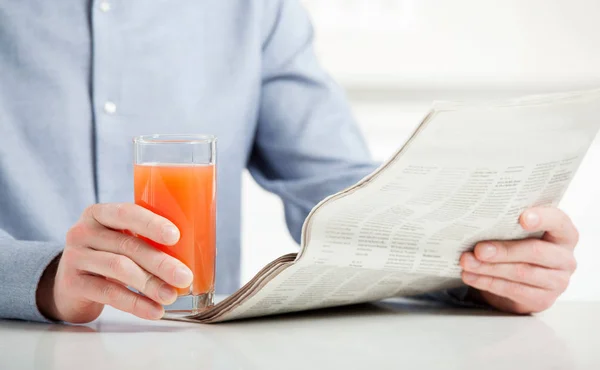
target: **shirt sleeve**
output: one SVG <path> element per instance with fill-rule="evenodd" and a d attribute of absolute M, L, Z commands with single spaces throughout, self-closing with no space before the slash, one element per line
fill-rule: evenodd
<path fill-rule="evenodd" d="M 263 48 L 262 88 L 257 129 L 253 151 L 249 163 L 249 170 L 257 182 L 264 188 L 280 196 L 284 203 L 286 220 L 290 234 L 299 243 L 302 224 L 310 211 L 320 200 L 353 184 L 376 168 L 342 91 L 318 64 L 312 48 L 313 31 L 306 13 L 296 0 L 266 2 L 270 6 L 265 12 L 268 26 L 265 34 Z"/>
<path fill-rule="evenodd" d="M 266 28 L 263 46 L 262 93 L 255 143 L 249 163 L 249 169 L 253 177 L 263 188 L 276 194 L 283 200 L 287 226 L 293 238 L 299 243 L 303 222 L 312 208 L 324 198 L 352 185 L 378 168 L 379 164 L 374 162 L 359 128 L 354 119 L 348 102 L 343 91 L 320 66 L 313 50 L 313 29 L 307 14 L 298 1 L 294 0 L 266 1 Z M 464 287 L 422 295 L 421 298 L 466 307 L 482 307 L 468 298 L 468 288 Z"/>
<path fill-rule="evenodd" d="M 42 274 L 48 265 L 61 253 L 63 246 L 57 243 L 16 240 L 4 231 L 0 229 L 0 319 L 16 319 L 49 322 L 39 311 L 36 300 L 37 287 Z"/>

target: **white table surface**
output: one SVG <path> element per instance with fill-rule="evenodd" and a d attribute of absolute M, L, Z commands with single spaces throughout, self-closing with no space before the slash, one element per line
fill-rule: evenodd
<path fill-rule="evenodd" d="M 306 370 L 329 369 L 475 369 L 479 370 L 500 369 L 600 369 L 600 302 L 579 303 L 559 302 L 550 310 L 534 316 L 520 317 L 480 311 L 453 309 L 407 301 L 400 301 L 333 309 L 271 318 L 214 325 L 191 324 L 167 321 L 150 322 L 107 308 L 99 319 L 86 326 L 51 325 L 0 320 L 0 369 L 58 369 L 63 370 L 132 369 L 299 369 Z"/>

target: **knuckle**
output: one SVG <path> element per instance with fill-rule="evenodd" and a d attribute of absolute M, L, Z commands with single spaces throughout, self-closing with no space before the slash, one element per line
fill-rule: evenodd
<path fill-rule="evenodd" d="M 573 243 L 575 246 L 579 243 L 580 239 L 580 233 L 578 229 L 574 226 L 573 227 Z"/>
<path fill-rule="evenodd" d="M 92 204 L 86 208 L 83 214 L 86 218 L 87 217 L 95 219 L 98 219 L 101 212 L 103 208 L 103 204 Z"/>
<path fill-rule="evenodd" d="M 518 299 L 522 299 L 524 296 L 524 292 L 523 285 L 516 283 L 510 283 L 506 284 L 505 289 L 504 289 L 507 296 L 514 297 Z"/>
<path fill-rule="evenodd" d="M 561 215 L 559 221 L 559 230 L 563 232 L 564 233 L 571 233 L 575 230 L 575 226 L 571 218 L 565 213 L 561 211 Z"/>
<path fill-rule="evenodd" d="M 121 203 L 118 203 L 114 204 L 113 209 L 114 215 L 116 219 L 121 220 L 125 219 L 128 215 L 129 211 L 127 206 L 126 205 L 126 204 Z"/>
<path fill-rule="evenodd" d="M 160 257 L 159 256 L 159 261 L 157 265 L 157 272 L 168 276 L 174 276 L 175 272 L 175 267 L 168 261 L 170 261 L 170 257 L 168 255 L 164 254 Z"/>
<path fill-rule="evenodd" d="M 149 236 L 155 237 L 159 237 L 161 234 L 162 224 L 162 220 L 158 217 L 160 216 L 153 215 L 149 215 L 145 221 L 143 226 L 146 234 Z"/>
<path fill-rule="evenodd" d="M 101 288 L 101 294 L 102 296 L 106 302 L 116 302 L 120 300 L 121 296 L 120 292 L 119 291 L 115 285 L 111 284 L 107 284 Z"/>
<path fill-rule="evenodd" d="M 497 256 L 496 260 L 503 261 L 508 260 L 510 256 L 511 251 L 504 242 L 498 241 L 493 243 L 493 244 L 496 248 L 497 252 Z"/>
<path fill-rule="evenodd" d="M 60 263 L 64 266 L 68 267 L 69 268 L 77 263 L 81 258 L 81 254 L 77 248 L 71 247 L 66 247 L 63 251 L 61 256 L 60 259 Z"/>
<path fill-rule="evenodd" d="M 127 266 L 128 258 L 125 257 L 121 255 L 114 255 L 116 256 L 110 258 L 108 262 L 108 266 L 109 270 L 113 272 L 114 274 L 118 276 L 120 275 L 126 270 Z"/>
<path fill-rule="evenodd" d="M 133 237 L 128 236 L 124 236 L 119 239 L 118 248 L 119 252 L 124 255 L 130 256 L 138 254 L 140 249 L 140 244 L 139 240 Z"/>
<path fill-rule="evenodd" d="M 98 204 L 92 204 L 84 209 L 83 215 L 86 216 L 90 216 L 94 214 L 96 207 L 97 209 Z"/>
<path fill-rule="evenodd" d="M 144 229 L 149 231 L 153 231 L 154 227 L 155 229 L 155 225 L 154 218 L 152 217 L 148 217 L 144 225 Z"/>
<path fill-rule="evenodd" d="M 567 289 L 570 283 L 570 275 L 566 274 L 560 274 L 556 279 L 556 287 L 558 292 L 563 293 Z"/>
<path fill-rule="evenodd" d="M 484 290 L 491 291 L 496 291 L 498 287 L 498 279 L 493 277 L 485 277 L 480 280 L 484 280 L 481 283 L 484 288 Z"/>
<path fill-rule="evenodd" d="M 565 260 L 567 271 L 571 272 L 575 272 L 578 266 L 578 263 L 576 259 L 573 255 L 569 255 L 571 256 Z"/>
<path fill-rule="evenodd" d="M 143 293 L 148 295 L 152 293 L 153 296 L 157 296 L 158 292 L 154 289 L 156 291 L 151 292 L 151 286 L 155 285 L 157 284 L 153 284 L 154 279 L 152 274 L 146 273 L 142 285 L 142 291 Z"/>
<path fill-rule="evenodd" d="M 572 227 L 574 227 L 574 224 L 571 218 L 566 212 L 559 209 L 558 210 L 560 213 L 561 219 L 563 226 Z"/>
<path fill-rule="evenodd" d="M 131 312 L 135 312 L 140 310 L 142 301 L 141 303 L 141 298 L 139 295 L 135 294 L 131 297 L 130 302 L 130 306 Z"/>
<path fill-rule="evenodd" d="M 532 276 L 532 274 L 531 267 L 525 264 L 516 264 L 515 268 L 514 269 L 514 274 L 517 281 L 527 282 L 527 281 L 531 280 Z"/>
<path fill-rule="evenodd" d="M 88 228 L 85 224 L 81 223 L 77 223 L 72 227 L 69 230 L 66 235 L 66 245 L 72 246 L 81 244 L 85 240 L 88 235 Z"/>
<path fill-rule="evenodd" d="M 530 254 L 533 261 L 539 261 L 543 259 L 545 253 L 545 249 L 543 248 L 543 244 L 538 241 L 533 241 L 529 244 L 530 246 Z"/>

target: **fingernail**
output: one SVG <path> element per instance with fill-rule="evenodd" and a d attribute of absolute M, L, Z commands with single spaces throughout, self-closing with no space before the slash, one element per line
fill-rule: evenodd
<path fill-rule="evenodd" d="M 171 287 L 166 284 L 162 284 L 158 291 L 158 294 L 160 298 L 163 302 L 164 303 L 170 304 L 170 303 L 174 302 L 177 296 L 177 292 Z"/>
<path fill-rule="evenodd" d="M 168 244 L 173 244 L 177 242 L 179 240 L 180 236 L 179 230 L 174 226 L 172 225 L 164 225 L 162 228 L 162 233 L 163 241 L 167 243 Z"/>
<path fill-rule="evenodd" d="M 477 275 L 472 273 L 464 272 L 463 275 L 463 281 L 468 282 L 473 282 L 477 279 Z"/>
<path fill-rule="evenodd" d="M 467 267 L 474 269 L 478 268 L 481 264 L 474 256 L 468 255 L 470 256 L 466 257 L 466 263 Z"/>
<path fill-rule="evenodd" d="M 483 244 L 479 249 L 479 256 L 484 259 L 489 259 L 493 258 L 496 254 L 497 253 L 497 249 L 494 245 L 490 244 Z"/>
<path fill-rule="evenodd" d="M 525 220 L 526 226 L 532 227 L 536 227 L 539 224 L 540 220 L 539 215 L 536 213 L 532 211 L 530 211 L 525 214 Z"/>
<path fill-rule="evenodd" d="M 175 276 L 175 280 L 179 287 L 186 287 L 190 285 L 192 283 L 193 279 L 193 273 L 186 267 L 179 267 L 176 269 Z"/>
<path fill-rule="evenodd" d="M 158 307 L 153 305 L 149 313 L 151 317 L 152 318 L 157 320 L 162 318 L 164 314 L 164 308 L 159 306 Z"/>

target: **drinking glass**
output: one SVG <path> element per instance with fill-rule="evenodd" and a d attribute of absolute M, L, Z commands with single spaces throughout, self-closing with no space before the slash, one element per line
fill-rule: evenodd
<path fill-rule="evenodd" d="M 170 220 L 178 227 L 181 236 L 177 244 L 170 246 L 161 245 L 146 238 L 142 238 L 152 246 L 178 259 L 190 268 L 194 276 L 192 284 L 186 289 L 178 289 L 178 299 L 173 305 L 165 306 L 165 317 L 179 317 L 198 313 L 213 303 L 215 276 L 216 242 L 216 137 L 209 135 L 169 135 L 158 134 L 134 137 L 134 195 L 136 204 Z"/>

